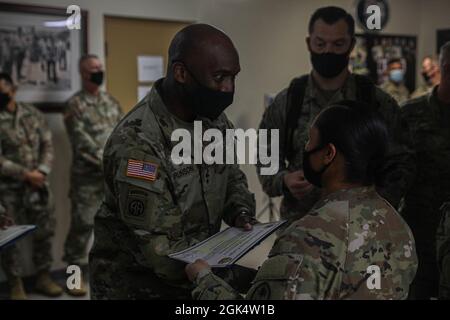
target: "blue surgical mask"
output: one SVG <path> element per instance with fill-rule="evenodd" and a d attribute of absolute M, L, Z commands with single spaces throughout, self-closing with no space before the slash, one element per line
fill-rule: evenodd
<path fill-rule="evenodd" d="M 404 72 L 401 70 L 398 69 L 390 71 L 390 80 L 396 83 L 399 83 L 403 82 L 404 78 Z"/>

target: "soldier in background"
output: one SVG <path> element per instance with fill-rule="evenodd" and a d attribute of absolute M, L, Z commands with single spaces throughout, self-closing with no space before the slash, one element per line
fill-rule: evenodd
<path fill-rule="evenodd" d="M 96 299 L 189 299 L 191 295 L 191 285 L 184 272 L 184 263 L 171 259 L 166 255 L 188 248 L 220 231 L 222 220 L 229 225 L 250 229 L 255 215 L 254 195 L 249 192 L 246 177 L 236 164 L 174 163 L 171 158 L 172 149 L 177 143 L 170 138 L 175 129 L 180 129 L 190 132 L 193 144 L 194 134 L 194 121 L 201 121 L 203 132 L 211 128 L 219 129 L 223 134 L 234 127 L 222 111 L 232 103 L 235 89 L 235 78 L 240 70 L 238 53 L 229 37 L 212 26 L 201 24 L 194 24 L 183 29 L 176 34 L 170 45 L 167 77 L 157 81 L 148 95 L 117 126 L 108 141 L 104 155 L 105 180 L 106 190 L 105 199 L 95 218 L 95 238 L 89 261 L 91 298 Z"/>
<path fill-rule="evenodd" d="M 16 88 L 13 83 L 10 75 L 2 73 L 0 77 L 0 202 L 6 207 L 8 214 L 19 224 L 37 224 L 37 230 L 33 236 L 33 260 L 38 273 L 35 287 L 37 291 L 49 296 L 57 296 L 62 294 L 62 288 L 51 279 L 49 272 L 52 263 L 51 240 L 54 234 L 55 223 L 53 203 L 48 181 L 53 157 L 53 150 L 51 134 L 42 113 L 31 105 L 15 101 Z M 26 295 L 21 278 L 22 274 L 21 265 L 17 248 L 12 246 L 2 252 L 2 265 L 10 283 L 12 299 L 26 299 Z"/>
<path fill-rule="evenodd" d="M 387 67 L 388 80 L 381 86 L 381 90 L 382 89 L 396 100 L 399 105 L 407 101 L 409 98 L 410 93 L 404 83 L 405 71 L 402 64 L 401 60 L 397 58 L 388 60 L 388 69 Z"/>
<path fill-rule="evenodd" d="M 79 60 L 79 67 L 83 89 L 69 99 L 64 115 L 64 120 L 71 144 L 73 153 L 71 172 L 71 182 L 70 195 L 72 206 L 70 230 L 65 243 L 65 251 L 64 260 L 70 265 L 81 265 L 87 256 L 86 250 L 93 228 L 94 216 L 100 205 L 104 194 L 103 169 L 102 165 L 103 149 L 108 137 L 123 115 L 121 108 L 117 100 L 108 93 L 99 89 L 103 82 L 104 73 L 102 63 L 96 55 L 86 55 Z M 70 289 L 68 293 L 77 296 L 81 296 L 87 293 L 84 280 L 80 289 Z"/>
<path fill-rule="evenodd" d="M 449 128 L 450 120 L 450 41 L 442 47 L 440 55 L 440 63 L 441 83 L 428 94 L 410 101 L 401 109 L 403 120 L 409 123 L 416 152 L 417 173 L 414 182 L 405 197 L 404 207 L 401 213 L 411 228 L 416 240 L 419 263 L 418 272 L 411 289 L 411 299 L 428 299 L 438 297 L 439 274 L 436 259 L 436 232 L 441 216 L 440 208 L 450 197 L 450 132 Z"/>
<path fill-rule="evenodd" d="M 324 190 L 322 198 L 307 215 L 291 224 L 276 241 L 266 261 L 259 270 L 246 298 L 259 300 L 364 299 L 406 299 L 417 268 L 417 258 L 412 234 L 406 223 L 390 204 L 378 195 L 373 184 L 376 176 L 376 169 L 383 160 L 387 147 L 387 128 L 381 117 L 359 102 L 342 101 L 322 111 L 309 130 L 309 138 L 303 156 L 305 178 Z M 237 299 L 241 296 L 224 281 L 213 274 L 204 260 L 197 260 L 194 264 L 190 264 L 185 268 L 189 278 L 197 283 L 192 296 L 197 299 Z M 370 288 L 368 275 L 370 268 L 378 267 L 381 284 L 380 288 Z"/>
<path fill-rule="evenodd" d="M 377 87 L 366 77 L 350 73 L 348 69 L 349 56 L 355 44 L 354 30 L 355 22 L 350 14 L 338 7 L 325 7 L 317 10 L 309 21 L 309 35 L 306 39 L 311 56 L 313 69 L 310 74 L 294 79 L 288 88 L 279 93 L 272 104 L 266 109 L 259 129 L 280 129 L 279 160 L 279 173 L 272 176 L 265 176 L 260 174 L 261 165 L 258 161 L 258 175 L 264 191 L 271 197 L 283 196 L 280 211 L 282 218 L 296 220 L 307 213 L 318 200 L 320 196 L 320 189 L 311 185 L 304 176 L 302 158 L 310 123 L 321 110 L 339 100 L 357 100 L 367 102 L 370 107 L 376 108 L 386 121 L 389 129 L 389 148 L 383 166 L 379 170 L 376 182 L 377 191 L 395 207 L 399 205 L 400 201 L 413 179 L 415 168 L 413 159 L 414 153 L 409 144 L 407 123 L 401 122 L 400 109 L 394 99 Z M 266 148 L 270 150 L 271 144 L 268 140 Z"/>
<path fill-rule="evenodd" d="M 439 64 L 438 59 L 431 56 L 426 56 L 422 62 L 422 69 L 421 73 L 424 81 L 424 83 L 419 86 L 412 94 L 411 97 L 412 99 L 417 98 L 423 95 L 428 94 L 432 91 L 434 87 L 440 83 L 441 76 L 439 68 Z"/>

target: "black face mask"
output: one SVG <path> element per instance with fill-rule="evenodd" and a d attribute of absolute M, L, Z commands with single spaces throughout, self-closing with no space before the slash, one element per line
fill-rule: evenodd
<path fill-rule="evenodd" d="M 321 179 L 323 174 L 331 164 L 333 162 L 331 162 L 323 167 L 320 171 L 315 171 L 312 167 L 310 160 L 310 156 L 316 152 L 324 148 L 326 146 L 320 146 L 308 151 L 304 150 L 303 155 L 303 169 L 306 180 L 315 186 L 320 188 L 322 187 L 322 183 Z"/>
<path fill-rule="evenodd" d="M 192 88 L 187 88 L 185 85 L 186 94 L 189 100 L 188 102 L 197 116 L 209 118 L 211 120 L 217 119 L 224 110 L 233 103 L 234 91 L 230 92 L 224 92 L 212 89 L 200 83 L 192 73 L 186 68 L 189 73 L 196 83 L 196 87 Z"/>
<path fill-rule="evenodd" d="M 349 57 L 348 52 L 344 53 L 345 54 L 325 53 L 320 54 L 310 51 L 311 57 L 311 62 L 313 66 L 314 70 L 316 70 L 318 74 L 325 78 L 333 78 L 337 76 L 348 66 L 349 62 Z"/>
<path fill-rule="evenodd" d="M 97 71 L 99 72 L 91 73 L 90 77 L 90 81 L 99 86 L 102 85 L 104 76 L 104 72 L 102 71 Z"/>
<path fill-rule="evenodd" d="M 9 94 L 0 92 L 0 111 L 4 110 L 7 106 L 8 104 L 11 100 L 11 98 Z"/>
<path fill-rule="evenodd" d="M 428 84 L 430 83 L 431 78 L 426 72 L 422 72 L 422 76 L 425 82 Z"/>

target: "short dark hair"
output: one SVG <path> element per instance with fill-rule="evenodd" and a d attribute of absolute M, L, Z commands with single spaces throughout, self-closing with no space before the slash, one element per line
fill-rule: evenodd
<path fill-rule="evenodd" d="M 79 68 L 81 68 L 82 63 L 87 60 L 90 59 L 99 59 L 99 57 L 97 55 L 93 54 L 84 54 L 84 56 L 83 54 L 79 60 Z"/>
<path fill-rule="evenodd" d="M 390 60 L 389 58 L 387 65 L 392 65 L 390 64 L 398 63 L 402 64 L 402 62 L 400 58 L 391 58 Z"/>
<path fill-rule="evenodd" d="M 355 22 L 353 17 L 347 12 L 343 9 L 338 7 L 332 6 L 328 6 L 320 8 L 314 12 L 310 19 L 309 24 L 309 35 L 313 32 L 314 25 L 317 20 L 321 19 L 325 22 L 330 25 L 334 24 L 340 20 L 344 19 L 348 26 L 348 32 L 353 38 L 355 34 Z"/>
<path fill-rule="evenodd" d="M 346 100 L 337 103 L 329 107 L 320 113 L 314 125 L 318 129 L 319 133 L 320 145 L 324 146 L 328 143 L 332 143 L 336 148 L 344 156 L 346 165 L 345 172 L 347 182 L 358 183 L 369 185 L 375 183 L 378 172 L 383 162 L 387 150 L 388 130 L 384 120 L 376 110 L 375 112 L 375 108 L 363 102 Z"/>
<path fill-rule="evenodd" d="M 9 75 L 11 74 L 6 73 L 2 73 L 4 72 L 0 73 L 0 80 L 4 80 L 5 81 L 12 86 L 14 85 L 14 83 L 11 76 Z"/>

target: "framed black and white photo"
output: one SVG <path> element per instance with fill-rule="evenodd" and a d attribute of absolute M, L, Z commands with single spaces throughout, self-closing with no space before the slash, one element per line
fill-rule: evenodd
<path fill-rule="evenodd" d="M 58 111 L 69 97 L 81 88 L 81 82 L 78 70 L 78 60 L 87 50 L 87 12 L 81 11 L 75 16 L 68 12 L 67 8 L 60 8 L 15 4 L 0 2 L 0 72 L 10 73 L 14 81 L 18 85 L 17 100 L 32 103 L 45 111 Z M 71 18 L 78 19 L 80 29 L 73 29 L 66 23 Z"/>

